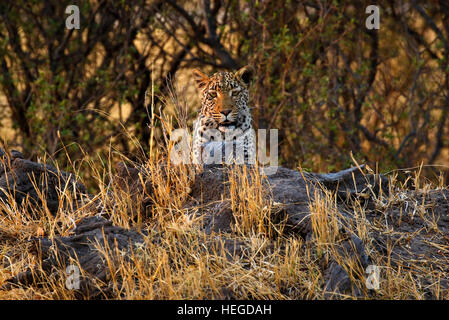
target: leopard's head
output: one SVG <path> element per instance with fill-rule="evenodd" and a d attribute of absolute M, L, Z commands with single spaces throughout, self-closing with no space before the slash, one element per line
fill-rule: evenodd
<path fill-rule="evenodd" d="M 251 67 L 246 66 L 234 73 L 230 72 L 217 72 L 210 77 L 198 70 L 194 70 L 193 73 L 196 84 L 202 95 L 202 103 L 201 116 L 212 119 L 220 130 L 229 127 L 238 127 L 240 119 L 250 120 L 249 107 L 249 96 L 248 87 L 252 78 L 253 71 Z"/>

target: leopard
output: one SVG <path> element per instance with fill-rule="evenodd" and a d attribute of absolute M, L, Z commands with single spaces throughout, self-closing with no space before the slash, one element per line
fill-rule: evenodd
<path fill-rule="evenodd" d="M 193 69 L 193 78 L 201 96 L 201 109 L 194 124 L 193 133 L 193 163 L 201 164 L 220 161 L 228 163 L 232 162 L 240 164 L 254 164 L 256 149 L 255 132 L 253 128 L 251 110 L 249 103 L 249 88 L 254 72 L 252 66 L 245 66 L 235 72 L 221 71 L 209 76 L 197 69 Z M 212 152 L 210 146 L 213 146 Z"/>

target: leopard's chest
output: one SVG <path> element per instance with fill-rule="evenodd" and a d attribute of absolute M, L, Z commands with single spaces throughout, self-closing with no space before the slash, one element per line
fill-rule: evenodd
<path fill-rule="evenodd" d="M 222 127 L 212 119 L 208 118 L 200 117 L 195 121 L 193 141 L 193 155 L 194 163 L 214 163 L 222 161 L 230 164 L 233 160 L 237 160 L 237 163 L 253 163 L 255 155 L 255 140 L 254 131 L 251 125 L 251 117 L 247 115 L 240 115 L 235 125 Z"/>

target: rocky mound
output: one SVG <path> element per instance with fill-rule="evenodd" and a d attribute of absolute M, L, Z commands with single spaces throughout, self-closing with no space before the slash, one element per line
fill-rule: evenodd
<path fill-rule="evenodd" d="M 13 151 L 8 155 L 0 149 L 0 201 L 7 202 L 11 197 L 18 205 L 22 205 L 40 208 L 45 205 L 52 214 L 56 214 L 60 204 L 61 196 L 61 190 L 67 188 L 73 191 L 72 195 L 74 200 L 80 199 L 86 192 L 85 186 L 76 181 L 73 175 L 57 169 L 50 165 L 37 163 L 24 159 L 20 152 Z"/>
<path fill-rule="evenodd" d="M 387 177 L 370 173 L 362 166 L 335 173 L 324 174 L 300 172 L 280 167 L 275 174 L 263 176 L 262 184 L 266 201 L 275 204 L 279 210 L 274 210 L 270 218 L 274 223 L 285 222 L 286 227 L 282 236 L 298 235 L 314 246 L 315 240 L 311 218 L 314 213 L 311 205 L 316 197 L 330 191 L 337 195 L 336 204 L 339 215 L 338 245 L 336 253 L 327 253 L 322 263 L 326 290 L 330 299 L 340 294 L 361 295 L 361 286 L 354 282 L 355 275 L 347 273 L 349 263 L 357 263 L 363 271 L 374 262 L 372 258 L 373 252 L 365 250 L 367 246 L 394 263 L 407 267 L 407 261 L 413 261 L 409 267 L 416 266 L 416 261 L 421 260 L 423 265 L 430 265 L 435 270 L 448 271 L 447 259 L 449 236 L 449 190 L 436 190 L 399 192 L 393 196 L 398 201 L 383 203 L 381 195 L 387 195 L 390 190 Z M 92 277 L 107 283 L 108 267 L 97 247 L 115 247 L 124 252 L 144 244 L 141 232 L 115 227 L 105 218 L 93 217 L 78 222 L 73 235 L 69 237 L 37 238 L 29 240 L 35 244 L 35 254 L 43 260 L 42 272 L 47 275 L 74 260 Z M 254 177 L 250 168 L 239 167 L 231 173 L 228 167 L 216 166 L 206 166 L 195 176 L 189 199 L 185 204 L 186 214 L 201 215 L 203 222 L 203 231 L 212 238 L 217 233 L 232 234 L 235 217 L 230 202 L 231 193 L 230 186 L 231 175 L 241 169 L 240 177 L 244 176 L 250 184 Z M 0 176 L 0 197 L 3 202 L 7 194 L 14 194 L 14 200 L 20 203 L 29 198 L 39 203 L 39 198 L 30 181 L 36 176 L 41 183 L 37 185 L 44 190 L 48 198 L 47 204 L 53 213 L 57 208 L 57 187 L 61 182 L 73 184 L 78 192 L 84 193 L 83 186 L 75 182 L 70 174 L 59 172 L 51 166 L 34 163 L 17 156 L 6 157 L 5 153 L 1 153 L 4 169 Z M 141 168 L 131 167 L 119 162 L 114 183 L 143 202 L 142 208 L 151 208 L 151 177 L 146 176 Z M 29 270 L 7 281 L 6 287 L 15 285 L 32 283 L 35 270 Z M 100 297 L 90 277 L 85 277 L 80 292 L 81 296 Z M 373 226 L 368 237 L 361 240 L 356 227 L 362 218 Z M 244 244 L 233 243 L 227 252 L 231 256 L 237 254 Z M 365 217 L 354 216 L 355 206 L 364 206 L 367 213 Z M 423 286 L 437 275 L 431 274 L 428 279 L 422 279 Z M 449 288 L 448 280 L 441 279 L 441 286 Z M 103 297 L 108 290 L 107 285 L 102 291 Z M 201 211 L 191 209 L 201 205 Z M 433 293 L 427 293 L 431 299 Z"/>

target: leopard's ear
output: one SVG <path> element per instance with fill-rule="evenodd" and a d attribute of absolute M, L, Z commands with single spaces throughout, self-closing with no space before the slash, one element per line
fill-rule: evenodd
<path fill-rule="evenodd" d="M 209 78 L 208 76 L 197 69 L 194 69 L 193 72 L 194 79 L 196 84 L 197 88 L 201 90 L 204 90 L 209 80 Z"/>
<path fill-rule="evenodd" d="M 242 83 L 246 86 L 250 86 L 249 85 L 253 77 L 253 72 L 254 74 L 253 68 L 250 66 L 245 66 L 240 69 L 235 73 L 235 77 Z"/>

